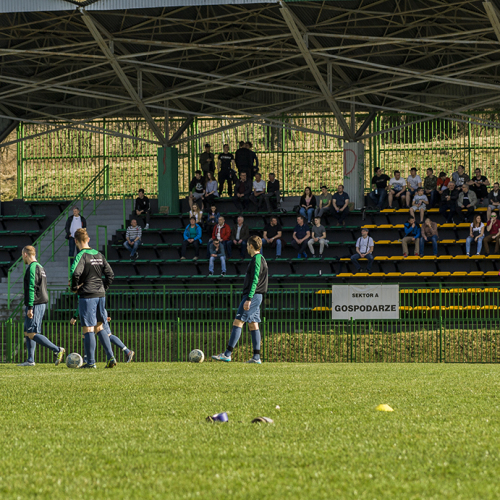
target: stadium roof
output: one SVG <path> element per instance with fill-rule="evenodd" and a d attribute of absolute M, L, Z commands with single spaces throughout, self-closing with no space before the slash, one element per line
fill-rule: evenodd
<path fill-rule="evenodd" d="M 153 117 L 184 116 L 187 124 L 193 116 L 246 117 L 281 127 L 272 117 L 290 112 L 334 112 L 340 122 L 339 138 L 350 140 L 364 138 L 367 125 L 378 110 L 419 113 L 425 121 L 437 116 L 467 121 L 467 110 L 498 107 L 500 99 L 500 1 L 454 0 L 357 0 L 347 1 L 251 3 L 243 0 L 2 0 L 0 7 L 0 109 L 0 141 L 20 120 L 42 122 L 69 120 L 78 128 L 91 128 L 90 120 L 103 117 L 142 116 L 149 122 L 159 144 L 166 142 Z M 349 125 L 349 114 L 365 110 L 370 116 L 358 132 Z M 180 136 L 169 137 L 171 144 Z"/>

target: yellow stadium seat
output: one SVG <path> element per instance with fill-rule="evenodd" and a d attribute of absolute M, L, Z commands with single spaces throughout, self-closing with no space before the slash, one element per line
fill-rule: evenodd
<path fill-rule="evenodd" d="M 481 306 L 481 310 L 486 311 L 495 311 L 499 308 L 496 306 L 491 305 Z"/>
<path fill-rule="evenodd" d="M 387 258 L 389 259 L 387 260 L 396 261 L 401 260 L 405 258 L 402 256 L 391 256 Z"/>
<path fill-rule="evenodd" d="M 485 256 L 486 259 L 492 260 L 496 260 L 500 259 L 500 255 L 493 255 L 489 254 L 491 255 Z"/>
<path fill-rule="evenodd" d="M 393 213 L 397 211 L 394 209 L 384 209 L 379 212 L 384 213 Z"/>
<path fill-rule="evenodd" d="M 319 290 L 314 293 L 318 294 L 332 294 L 332 290 Z"/>
<path fill-rule="evenodd" d="M 417 272 L 406 272 L 402 274 L 402 276 L 407 277 L 415 277 L 419 275 Z"/>
<path fill-rule="evenodd" d="M 392 273 L 387 273 L 386 276 L 391 277 L 398 277 L 402 276 L 402 274 L 398 272 L 390 272 Z"/>
<path fill-rule="evenodd" d="M 451 223 L 446 223 L 438 225 L 439 228 L 454 228 L 455 226 L 455 224 Z"/>
<path fill-rule="evenodd" d="M 483 289 L 479 288 L 467 288 L 469 289 L 464 289 L 464 293 L 470 293 L 475 294 L 484 292 L 483 291 Z"/>
<path fill-rule="evenodd" d="M 371 272 L 371 277 L 385 277 L 385 273 L 379 273 L 379 272 L 377 273 L 373 272 L 372 274 Z"/>
<path fill-rule="evenodd" d="M 415 293 L 415 290 L 411 289 L 400 289 L 400 294 L 404 294 Z"/>
<path fill-rule="evenodd" d="M 437 259 L 442 260 L 449 260 L 455 257 L 451 256 L 452 255 L 441 255 L 437 257 L 439 258 Z"/>
<path fill-rule="evenodd" d="M 455 240 L 451 239 L 442 239 L 444 240 L 440 240 L 439 243 L 447 244 L 451 244 L 455 243 Z"/>
<path fill-rule="evenodd" d="M 355 276 L 351 273 L 339 273 L 341 274 L 337 274 L 337 277 L 343 278 L 341 277 L 350 277 Z"/>
<path fill-rule="evenodd" d="M 497 288 L 485 288 L 484 291 L 486 293 L 498 293 L 499 291 L 499 289 Z"/>
<path fill-rule="evenodd" d="M 391 240 L 379 240 L 374 242 L 376 243 L 374 244 L 390 244 L 392 243 Z"/>
<path fill-rule="evenodd" d="M 418 276 L 425 277 L 431 277 L 435 275 L 435 273 L 433 272 L 422 272 L 418 274 L 420 275 Z"/>
<path fill-rule="evenodd" d="M 461 259 L 463 260 L 465 259 L 469 259 L 470 257 L 466 255 L 458 255 L 453 258 L 457 259 Z"/>
<path fill-rule="evenodd" d="M 400 306 L 399 309 L 401 311 L 406 312 L 410 312 L 414 309 L 412 307 L 408 306 Z"/>
<path fill-rule="evenodd" d="M 431 310 L 436 311 L 445 311 L 447 308 L 444 306 L 433 306 L 432 305 Z"/>
<path fill-rule="evenodd" d="M 449 276 L 452 274 L 449 272 L 440 272 L 436 273 L 436 276 L 445 277 L 445 276 Z"/>
<path fill-rule="evenodd" d="M 460 240 L 455 240 L 455 243 L 461 244 L 465 244 L 466 243 L 466 239 L 458 239 Z"/>
<path fill-rule="evenodd" d="M 453 289 L 449 289 L 449 293 L 460 293 L 458 294 L 466 293 L 467 291 L 466 289 L 462 288 L 455 288 Z"/>
<path fill-rule="evenodd" d="M 448 309 L 446 310 L 451 311 L 461 311 L 463 310 L 463 306 L 450 306 L 446 308 Z"/>
<path fill-rule="evenodd" d="M 398 225 L 393 225 L 392 228 L 395 229 L 402 229 L 404 228 L 404 224 L 396 224 Z"/>
<path fill-rule="evenodd" d="M 428 306 L 417 306 L 413 308 L 413 311 L 416 312 L 421 311 L 426 312 L 430 312 L 431 308 Z"/>
<path fill-rule="evenodd" d="M 454 272 L 453 271 L 452 276 L 467 276 L 468 273 L 466 272 Z"/>
<path fill-rule="evenodd" d="M 362 225 L 361 228 L 364 228 L 373 229 L 377 228 L 377 225 Z"/>
<path fill-rule="evenodd" d="M 427 212 L 431 212 L 434 213 L 439 212 L 439 209 L 435 208 L 430 208 L 432 209 L 427 210 Z"/>
<path fill-rule="evenodd" d="M 471 258 L 478 259 L 484 259 L 487 257 L 484 255 L 474 255 L 472 256 L 471 257 Z"/>
<path fill-rule="evenodd" d="M 390 258 L 387 256 L 376 256 L 374 259 L 374 260 L 378 261 L 382 261 L 387 260 Z"/>
<path fill-rule="evenodd" d="M 468 273 L 469 276 L 482 276 L 484 273 L 481 271 L 476 271 Z"/>
<path fill-rule="evenodd" d="M 389 224 L 383 224 L 378 226 L 378 229 L 393 229 L 394 227 L 393 225 Z"/>
<path fill-rule="evenodd" d="M 484 273 L 484 276 L 493 277 L 493 276 L 497 276 L 500 274 L 496 271 L 489 271 Z"/>
<path fill-rule="evenodd" d="M 320 312 L 331 311 L 331 308 L 329 307 L 315 307 L 311 310 L 314 312 Z"/>
<path fill-rule="evenodd" d="M 359 272 L 355 274 L 355 277 L 368 277 L 371 275 L 368 273 Z"/>
<path fill-rule="evenodd" d="M 481 310 L 481 307 L 479 306 L 466 306 L 462 309 L 469 312 L 472 312 Z"/>
<path fill-rule="evenodd" d="M 420 258 L 426 260 L 432 260 L 436 259 L 436 257 L 432 255 L 424 255 L 424 256 Z"/>

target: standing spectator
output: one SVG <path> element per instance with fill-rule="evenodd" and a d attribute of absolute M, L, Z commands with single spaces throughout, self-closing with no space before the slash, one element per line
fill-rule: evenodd
<path fill-rule="evenodd" d="M 255 206 L 257 211 L 260 211 L 261 207 L 263 207 L 265 203 L 265 197 L 266 185 L 265 181 L 261 179 L 261 174 L 256 172 L 255 176 L 255 180 L 253 182 L 253 191 L 250 196 L 250 200 Z"/>
<path fill-rule="evenodd" d="M 465 221 L 468 222 L 476 208 L 477 200 L 476 194 L 471 190 L 469 190 L 469 186 L 466 184 L 462 184 L 462 191 L 459 195 L 457 202 L 457 206 L 458 208 L 457 212 L 460 222 L 464 222 L 464 217 L 463 210 L 467 210 L 465 217 Z"/>
<path fill-rule="evenodd" d="M 226 273 L 226 269 L 225 256 L 224 246 L 217 240 L 213 240 L 209 245 L 210 256 L 209 263 L 209 275 L 213 277 L 214 271 L 214 265 L 215 259 L 219 258 L 221 263 L 221 276 L 224 277 Z"/>
<path fill-rule="evenodd" d="M 140 188 L 138 192 L 138 196 L 135 202 L 135 216 L 137 217 L 144 218 L 146 223 L 144 229 L 149 230 L 150 216 L 151 212 L 149 199 L 144 195 L 144 189 Z"/>
<path fill-rule="evenodd" d="M 415 246 L 415 250 L 414 255 L 417 256 L 419 255 L 419 242 L 421 234 L 420 228 L 418 224 L 416 224 L 414 216 L 410 216 L 407 223 L 404 224 L 405 237 L 402 240 L 403 256 L 406 257 L 408 256 L 408 244 L 414 242 Z"/>
<path fill-rule="evenodd" d="M 272 248 L 276 247 L 276 258 L 280 258 L 282 250 L 282 226 L 278 222 L 277 216 L 272 216 L 269 223 L 265 225 L 263 233 L 262 244 L 263 249 L 264 245 L 268 245 Z"/>
<path fill-rule="evenodd" d="M 422 187 L 422 181 L 421 177 L 417 173 L 416 168 L 411 168 L 410 175 L 407 179 L 406 205 L 409 207 L 412 199 L 416 194 L 419 187 Z"/>
<path fill-rule="evenodd" d="M 423 186 L 424 190 L 424 194 L 427 196 L 429 203 L 429 208 L 434 208 L 438 201 L 439 193 L 436 191 L 438 178 L 433 174 L 433 169 L 428 167 L 427 171 Z"/>
<path fill-rule="evenodd" d="M 219 240 L 224 247 L 225 254 L 230 256 L 229 247 L 231 236 L 231 229 L 228 224 L 225 223 L 225 219 L 223 216 L 219 216 L 217 225 L 215 225 L 213 229 L 211 238 L 209 240 L 207 247 L 207 259 L 210 256 L 209 251 L 209 247 L 210 243 L 214 240 Z"/>
<path fill-rule="evenodd" d="M 265 199 L 267 210 L 270 214 L 272 211 L 272 201 L 275 200 L 276 202 L 277 209 L 281 208 L 280 207 L 281 194 L 280 193 L 280 185 L 279 180 L 277 180 L 274 173 L 269 173 L 269 179 L 267 185 L 267 192 L 264 197 Z"/>
<path fill-rule="evenodd" d="M 456 189 L 454 181 L 449 181 L 448 187 L 445 191 L 441 193 L 441 205 L 439 210 L 441 214 L 445 219 L 446 223 L 453 223 L 453 217 L 456 212 L 457 208 L 457 201 L 460 193 L 458 189 Z M 449 209 L 449 214 L 446 213 Z"/>
<path fill-rule="evenodd" d="M 465 173 L 465 171 L 464 166 L 460 165 L 457 167 L 457 171 L 452 174 L 452 181 L 456 183 L 455 184 L 456 188 L 461 188 L 462 185 L 466 184 L 470 185 L 471 183 L 469 175 Z"/>
<path fill-rule="evenodd" d="M 258 158 L 256 154 L 252 149 L 253 145 L 250 141 L 245 142 L 245 146 L 251 153 L 251 177 L 252 181 L 253 179 L 259 170 L 259 163 Z"/>
<path fill-rule="evenodd" d="M 203 197 L 205 208 L 208 210 L 213 203 L 215 199 L 219 196 L 218 188 L 218 184 L 214 177 L 213 172 L 207 172 L 206 180 L 207 178 L 205 189 L 205 193 Z"/>
<path fill-rule="evenodd" d="M 318 243 L 320 248 L 319 251 L 319 258 L 322 259 L 325 246 L 328 247 L 329 242 L 326 238 L 326 231 L 325 227 L 321 223 L 321 217 L 316 216 L 314 220 L 315 224 L 311 227 L 311 237 L 308 241 L 308 246 L 310 251 L 313 258 L 315 257 L 314 246 L 315 243 Z"/>
<path fill-rule="evenodd" d="M 245 173 L 248 179 L 250 180 L 252 171 L 253 160 L 253 156 L 252 151 L 245 146 L 245 142 L 240 141 L 239 148 L 236 152 L 235 157 L 235 161 L 238 172 L 241 178 L 242 173 Z"/>
<path fill-rule="evenodd" d="M 441 195 L 448 187 L 449 181 L 450 183 L 450 178 L 447 176 L 445 172 L 441 172 L 438 177 L 436 191 Z"/>
<path fill-rule="evenodd" d="M 493 190 L 489 193 L 488 198 L 488 203 L 487 216 L 487 220 L 489 220 L 491 216 L 492 211 L 500 209 L 500 195 L 499 184 L 497 181 L 493 186 Z"/>
<path fill-rule="evenodd" d="M 142 230 L 135 219 L 131 219 L 131 225 L 127 228 L 126 235 L 126 241 L 124 242 L 124 246 L 130 253 L 130 258 L 136 260 L 139 256 L 138 249 L 141 244 Z"/>
<path fill-rule="evenodd" d="M 495 243 L 495 255 L 499 254 L 499 245 L 500 223 L 497 217 L 497 213 L 492 213 L 490 218 L 487 223 L 486 230 L 490 233 L 484 238 L 483 242 L 485 249 L 485 254 L 488 255 L 490 254 L 489 243 Z"/>
<path fill-rule="evenodd" d="M 196 223 L 196 219 L 193 217 L 190 218 L 190 223 L 185 229 L 183 236 L 184 241 L 183 242 L 181 250 L 181 260 L 185 260 L 187 258 L 185 256 L 188 245 L 193 245 L 195 250 L 195 256 L 192 260 L 198 260 L 199 256 L 199 251 L 200 245 L 202 241 L 202 231 L 200 226 Z"/>
<path fill-rule="evenodd" d="M 227 250 L 228 258 L 231 258 L 232 254 L 232 249 L 233 245 L 240 247 L 240 251 L 241 259 L 244 259 L 246 257 L 246 253 L 247 241 L 250 236 L 249 228 L 244 222 L 244 216 L 239 216 L 237 220 L 237 224 L 231 232 L 231 238 L 227 245 Z"/>
<path fill-rule="evenodd" d="M 337 225 L 341 224 L 345 227 L 345 220 L 350 213 L 348 205 L 349 205 L 349 196 L 344 190 L 344 186 L 339 184 L 337 191 L 333 196 L 332 201 L 332 214 L 337 220 Z"/>
<path fill-rule="evenodd" d="M 310 231 L 308 227 L 305 223 L 305 217 L 301 216 L 297 216 L 297 224 L 294 229 L 293 236 L 292 246 L 298 251 L 298 258 L 301 259 L 303 255 L 306 260 L 308 258 L 306 251 L 308 241 L 310 237 Z"/>
<path fill-rule="evenodd" d="M 310 224 L 316 207 L 316 199 L 311 190 L 310 187 L 306 187 L 302 196 L 299 203 L 300 207 L 299 214 Z"/>
<path fill-rule="evenodd" d="M 214 226 L 218 224 L 218 220 L 220 216 L 220 212 L 219 214 L 216 207 L 213 203 L 210 209 L 210 210 L 207 214 L 207 219 L 205 223 L 205 229 L 208 233 L 209 235 L 212 234 L 212 233 Z"/>
<path fill-rule="evenodd" d="M 232 172 L 236 167 L 235 159 L 233 154 L 229 152 L 229 145 L 224 143 L 223 149 L 223 153 L 219 154 L 218 159 L 218 165 L 219 171 L 218 176 L 218 180 L 220 192 L 222 194 L 224 187 L 226 180 L 228 184 L 228 196 L 231 197 L 233 196 L 233 187 Z"/>
<path fill-rule="evenodd" d="M 356 268 L 356 271 L 360 271 L 361 267 L 358 261 L 359 258 L 366 258 L 368 261 L 367 268 L 367 272 L 371 272 L 372 267 L 374 259 L 373 253 L 374 247 L 374 242 L 372 238 L 368 236 L 369 232 L 367 228 L 361 228 L 361 237 L 357 239 L 356 246 L 356 253 L 350 257 L 351 261 Z"/>
<path fill-rule="evenodd" d="M 384 204 L 387 197 L 387 187 L 390 177 L 383 173 L 382 169 L 379 167 L 375 169 L 375 175 L 372 179 L 371 183 L 372 185 L 372 190 L 369 195 L 369 197 L 375 206 L 375 209 L 382 210 Z"/>
<path fill-rule="evenodd" d="M 394 209 L 393 204 L 394 200 L 399 201 L 401 208 L 405 206 L 406 200 L 405 190 L 406 186 L 406 182 L 402 177 L 401 179 L 400 171 L 396 170 L 394 173 L 394 177 L 390 179 L 389 185 L 390 189 L 389 190 L 388 197 L 389 209 Z"/>
<path fill-rule="evenodd" d="M 326 184 L 321 187 L 321 194 L 318 196 L 319 200 L 319 206 L 315 209 L 314 214 L 315 217 L 322 217 L 326 213 L 331 212 L 332 202 L 332 195 L 328 191 Z"/>
<path fill-rule="evenodd" d="M 195 173 L 195 177 L 190 181 L 189 188 L 190 194 L 188 198 L 190 208 L 192 208 L 194 203 L 198 204 L 198 199 L 202 203 L 205 192 L 205 185 L 203 177 L 202 179 L 202 174 L 200 170 L 196 170 Z"/>
<path fill-rule="evenodd" d="M 76 247 L 74 235 L 78 229 L 87 227 L 86 219 L 80 215 L 80 211 L 78 207 L 74 206 L 72 211 L 73 215 L 68 217 L 65 225 L 66 239 L 68 240 L 69 250 L 69 256 L 71 260 L 70 264 L 72 264 L 74 259 Z"/>
<path fill-rule="evenodd" d="M 422 224 L 424 219 L 424 215 L 428 205 L 429 201 L 427 197 L 424 193 L 424 187 L 419 187 L 416 194 L 413 199 L 412 205 L 410 208 L 410 215 L 415 218 L 415 212 L 417 209 L 420 213 L 420 223 Z"/>
<path fill-rule="evenodd" d="M 211 146 L 208 142 L 205 146 L 205 150 L 203 154 L 202 152 L 199 159 L 200 167 L 206 179 L 208 172 L 215 173 L 215 158 L 213 153 L 211 153 Z"/>
<path fill-rule="evenodd" d="M 487 186 L 489 186 L 489 181 L 486 176 L 482 175 L 480 169 L 476 167 L 475 172 L 475 176 L 471 179 L 472 184 L 470 186 L 470 190 L 475 193 L 478 200 L 479 206 L 486 206 L 485 199 L 487 202 L 488 194 Z"/>
<path fill-rule="evenodd" d="M 233 198 L 233 202 L 236 207 L 239 211 L 247 210 L 249 205 L 250 196 L 252 191 L 252 185 L 251 181 L 247 177 L 247 173 L 242 171 L 240 178 L 236 183 L 235 188 L 235 194 Z"/>
<path fill-rule="evenodd" d="M 473 221 L 470 225 L 470 233 L 466 240 L 466 255 L 470 257 L 470 251 L 471 243 L 477 243 L 477 251 L 476 255 L 480 255 L 482 247 L 483 239 L 484 239 L 485 225 L 482 221 L 479 214 L 475 216 Z"/>
<path fill-rule="evenodd" d="M 203 217 L 203 213 L 200 209 L 197 204 L 194 204 L 192 208 L 189 213 L 190 218 L 193 217 L 195 218 L 197 224 L 201 224 L 202 222 Z"/>
<path fill-rule="evenodd" d="M 439 240 L 438 227 L 436 222 L 432 222 L 430 218 L 426 218 L 424 223 L 421 228 L 420 249 L 420 257 L 424 257 L 424 248 L 425 242 L 431 241 L 433 246 L 433 255 L 436 256 L 438 255 L 438 246 L 437 241 Z"/>

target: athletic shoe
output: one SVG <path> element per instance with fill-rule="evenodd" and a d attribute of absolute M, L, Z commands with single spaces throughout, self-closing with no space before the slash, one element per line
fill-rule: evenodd
<path fill-rule="evenodd" d="M 133 258 L 134 260 L 134 261 L 138 259 L 139 255 L 139 253 L 136 253 Z"/>
<path fill-rule="evenodd" d="M 185 258 L 184 256 L 180 258 L 181 262 L 183 260 L 186 260 L 186 256 Z"/>
<path fill-rule="evenodd" d="M 65 349 L 61 347 L 60 348 L 59 352 L 58 352 L 56 357 L 55 366 L 58 366 L 61 362 L 63 359 L 65 353 Z"/>
<path fill-rule="evenodd" d="M 35 362 L 32 362 L 26 361 L 24 362 L 17 365 L 18 366 L 35 366 Z"/>
<path fill-rule="evenodd" d="M 221 275 L 221 277 L 225 277 L 226 273 L 222 272 Z"/>
<path fill-rule="evenodd" d="M 300 259 L 302 258 L 302 254 L 300 253 L 299 253 L 297 258 Z"/>
<path fill-rule="evenodd" d="M 212 276 L 215 274 L 213 272 L 209 272 L 208 276 Z"/>
<path fill-rule="evenodd" d="M 89 364 L 87 363 L 83 365 L 79 368 L 82 369 L 95 369 L 97 368 L 95 364 Z"/>
<path fill-rule="evenodd" d="M 222 354 L 212 356 L 212 359 L 218 361 L 230 362 L 231 361 L 231 357 L 229 356 L 228 358 L 224 353 L 220 353 Z"/>
<path fill-rule="evenodd" d="M 200 258 L 196 256 L 194 258 L 193 256 L 193 261 L 196 261 Z"/>
<path fill-rule="evenodd" d="M 145 229 L 146 230 L 150 229 L 149 228 L 149 224 L 146 224 Z"/>
<path fill-rule="evenodd" d="M 319 259 L 323 259 L 323 254 L 320 254 L 319 257 Z"/>
<path fill-rule="evenodd" d="M 133 351 L 128 351 L 130 352 L 126 355 L 127 361 L 126 359 L 126 363 L 128 363 L 132 362 L 133 358 L 135 354 L 135 352 Z"/>
<path fill-rule="evenodd" d="M 105 368 L 114 368 L 117 364 L 117 363 L 115 359 L 116 358 L 112 358 L 107 361 Z"/>
<path fill-rule="evenodd" d="M 257 360 L 253 358 L 252 358 L 245 363 L 254 364 L 262 364 L 261 360 L 259 359 Z"/>

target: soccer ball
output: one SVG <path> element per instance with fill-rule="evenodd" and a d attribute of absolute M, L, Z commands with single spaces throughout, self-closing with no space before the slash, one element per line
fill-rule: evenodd
<path fill-rule="evenodd" d="M 83 364 L 83 360 L 79 353 L 70 353 L 66 358 L 66 364 L 68 368 L 80 368 Z"/>
<path fill-rule="evenodd" d="M 204 360 L 204 354 L 201 350 L 197 349 L 195 349 L 190 352 L 189 357 L 189 361 L 195 363 L 202 363 Z"/>

